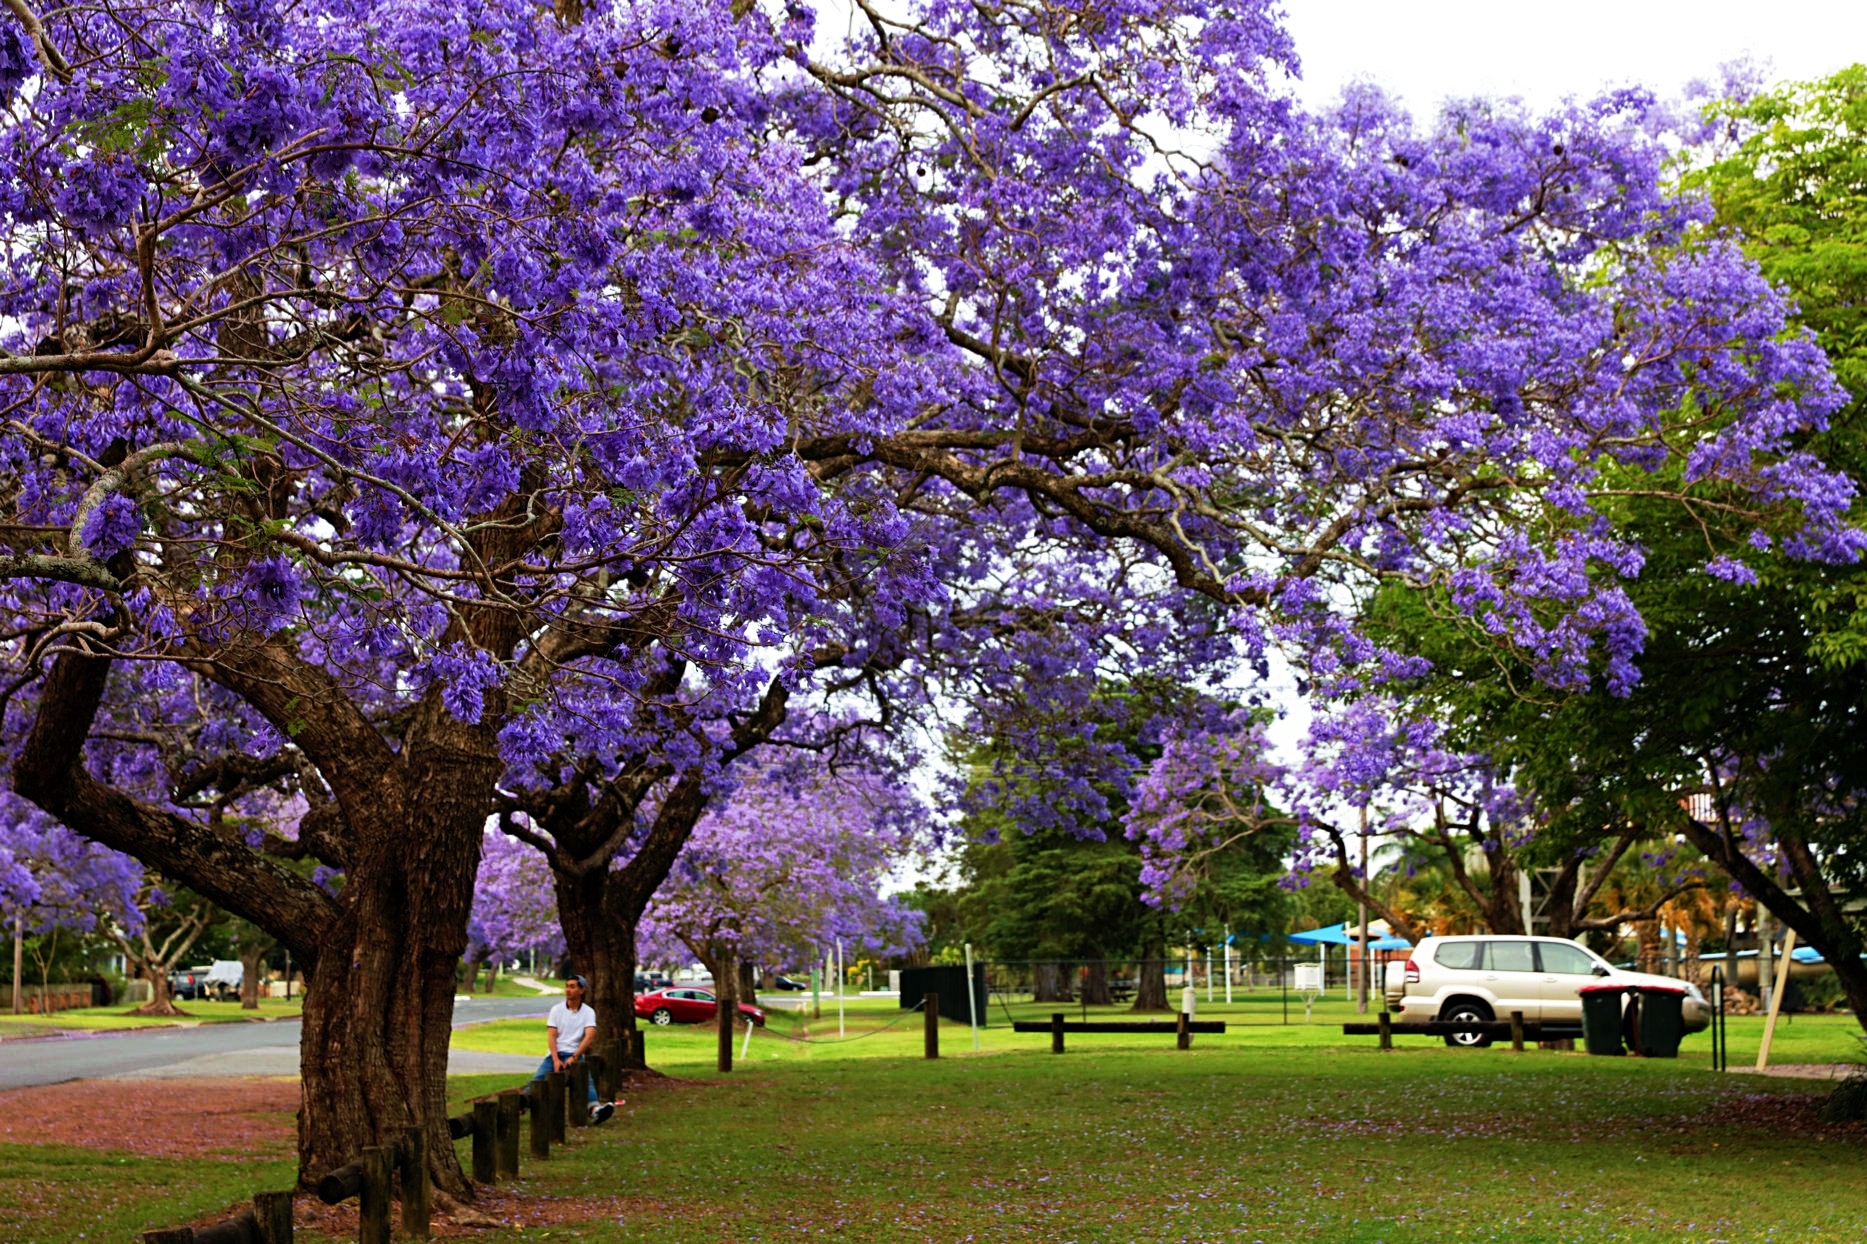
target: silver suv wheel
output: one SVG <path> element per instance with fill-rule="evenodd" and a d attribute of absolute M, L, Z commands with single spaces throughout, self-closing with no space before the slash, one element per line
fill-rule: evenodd
<path fill-rule="evenodd" d="M 1446 1006 L 1441 1012 L 1440 1019 L 1447 1022 L 1491 1022 L 1494 1018 L 1487 1006 L 1480 1002 L 1468 1000 L 1458 1000 Z M 1470 1048 L 1486 1048 L 1494 1042 L 1491 1036 L 1476 1032 L 1462 1032 L 1446 1035 L 1445 1041 L 1448 1046 Z"/>

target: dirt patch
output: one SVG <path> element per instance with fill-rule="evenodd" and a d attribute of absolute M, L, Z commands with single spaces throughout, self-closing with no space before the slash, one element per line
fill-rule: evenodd
<path fill-rule="evenodd" d="M 1852 1063 L 1833 1064 L 1784 1064 L 1768 1066 L 1761 1073 L 1751 1068 L 1739 1067 L 1740 1073 L 1788 1078 L 1838 1081 L 1861 1069 L 1861 1065 Z"/>
<path fill-rule="evenodd" d="M 1776 1135 L 1816 1138 L 1824 1140 L 1867 1140 L 1867 1122 L 1826 1122 L 1819 1115 L 1827 1096 L 1784 1093 L 1731 1093 L 1720 1098 L 1714 1107 L 1709 1121 L 1713 1126 L 1736 1125 Z"/>
<path fill-rule="evenodd" d="M 300 1088 L 296 1079 L 219 1078 L 128 1082 L 75 1081 L 0 1092 L 0 1141 L 28 1144 L 61 1144 L 128 1151 L 147 1156 L 246 1159 L 275 1152 L 290 1154 L 296 1142 L 294 1117 L 300 1106 Z"/>
<path fill-rule="evenodd" d="M 634 1069 L 624 1073 L 621 1083 L 621 1091 L 624 1096 L 630 1092 L 661 1089 L 708 1088 L 719 1087 L 720 1081 L 697 1080 L 674 1077 L 652 1069 Z"/>

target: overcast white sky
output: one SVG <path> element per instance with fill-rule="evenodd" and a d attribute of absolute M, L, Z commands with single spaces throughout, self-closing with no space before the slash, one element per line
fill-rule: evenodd
<path fill-rule="evenodd" d="M 1772 78 L 1811 78 L 1867 58 L 1867 0 L 1776 0 L 1775 4 L 1733 0 L 1574 0 L 1537 4 L 1473 0 L 1286 0 L 1286 12 L 1304 72 L 1298 92 L 1312 106 L 1332 98 L 1344 83 L 1365 77 L 1402 96 L 1417 115 L 1429 115 L 1446 96 L 1517 95 L 1534 105 L 1548 105 L 1567 95 L 1590 95 L 1603 85 L 1644 84 L 1670 96 L 1694 78 L 1715 79 L 1719 64 L 1748 56 L 1766 64 Z"/>

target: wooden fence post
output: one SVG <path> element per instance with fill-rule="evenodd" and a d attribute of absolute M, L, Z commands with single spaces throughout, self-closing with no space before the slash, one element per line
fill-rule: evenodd
<path fill-rule="evenodd" d="M 530 1151 L 532 1158 L 540 1160 L 548 1159 L 552 1134 L 549 1118 L 550 1093 L 546 1080 L 532 1080 L 529 1089 L 529 1115 Z"/>
<path fill-rule="evenodd" d="M 561 1144 L 566 1143 L 565 1107 L 566 1103 L 566 1075 L 559 1070 L 547 1074 L 545 1084 L 545 1094 L 547 1101 L 547 1123 L 552 1141 Z"/>
<path fill-rule="evenodd" d="M 399 1149 L 402 1202 L 402 1220 L 404 1232 L 424 1239 L 429 1235 L 432 1203 L 431 1186 L 426 1167 L 425 1127 L 416 1126 L 405 1129 L 403 1143 Z"/>
<path fill-rule="evenodd" d="M 1392 1040 L 1391 1017 L 1389 1011 L 1383 1010 L 1378 1013 L 1379 1049 L 1391 1051 L 1393 1047 Z"/>
<path fill-rule="evenodd" d="M 1065 1052 L 1064 1013 L 1052 1013 L 1051 1020 L 1051 1034 L 1052 1038 L 1051 1049 L 1052 1054 L 1061 1054 Z"/>
<path fill-rule="evenodd" d="M 509 1090 L 498 1095 L 497 1111 L 496 1177 L 516 1178 L 519 1172 L 518 1139 L 520 1120 L 521 1094 L 516 1090 Z"/>
<path fill-rule="evenodd" d="M 294 1194 L 289 1191 L 256 1193 L 253 1199 L 255 1218 L 258 1226 L 259 1244 L 292 1244 L 294 1227 L 293 1218 Z"/>
<path fill-rule="evenodd" d="M 359 1197 L 358 1244 L 392 1244 L 392 1152 L 388 1147 L 370 1146 L 360 1150 L 360 1162 L 363 1169 L 363 1182 Z"/>
<path fill-rule="evenodd" d="M 1190 1017 L 1183 1011 L 1177 1014 L 1176 1035 L 1177 1033 L 1176 1047 L 1180 1050 L 1190 1050 L 1192 1038 L 1188 1025 Z"/>
<path fill-rule="evenodd" d="M 568 1095 L 569 1121 L 574 1126 L 586 1128 L 589 1124 L 589 1096 L 591 1084 L 591 1069 L 585 1060 L 580 1059 L 573 1064 L 569 1076 Z"/>
<path fill-rule="evenodd" d="M 604 1102 L 613 1101 L 621 1095 L 622 1081 L 627 1068 L 628 1045 L 623 1039 L 613 1039 L 605 1043 L 605 1064 L 606 1074 L 599 1088 L 599 1095 Z"/>
<path fill-rule="evenodd" d="M 721 1073 L 730 1073 L 733 1068 L 733 1041 L 735 1030 L 733 1022 L 720 1007 L 716 1006 L 716 1070 Z"/>
<path fill-rule="evenodd" d="M 493 1184 L 496 1180 L 497 1105 L 492 1099 L 473 1102 L 473 1125 L 471 1150 L 472 1178 L 476 1183 Z"/>
<path fill-rule="evenodd" d="M 604 1092 L 610 1074 L 609 1043 L 603 1043 L 588 1055 L 585 1060 L 588 1064 L 591 1083 L 595 1086 L 599 1101 L 608 1100 L 609 1095 Z"/>
<path fill-rule="evenodd" d="M 939 1055 L 938 1010 L 938 993 L 929 991 L 923 995 L 924 1033 L 924 1057 L 929 1060 L 938 1059 Z"/>
<path fill-rule="evenodd" d="M 1513 1052 L 1521 1053 L 1524 1051 L 1524 1017 L 1522 1011 L 1511 1011 L 1509 1019 Z"/>

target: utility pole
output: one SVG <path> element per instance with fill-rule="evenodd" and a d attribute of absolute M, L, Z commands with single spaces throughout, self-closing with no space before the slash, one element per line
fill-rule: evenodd
<path fill-rule="evenodd" d="M 1226 1004 L 1230 1005 L 1232 1001 L 1233 953 L 1231 932 L 1228 922 L 1225 927 L 1224 958 Z"/>
<path fill-rule="evenodd" d="M 1356 975 L 1357 985 L 1357 1011 L 1366 1014 L 1369 1007 L 1369 911 L 1365 896 L 1370 880 L 1368 872 L 1369 849 L 1367 808 L 1364 804 L 1360 811 L 1360 862 L 1361 882 L 1364 898 L 1359 905 L 1359 967 Z"/>
<path fill-rule="evenodd" d="M 1772 923 L 1770 914 L 1760 901 L 1756 905 L 1755 925 L 1758 954 L 1758 979 L 1759 997 L 1765 1012 L 1769 1010 L 1775 987 L 1775 971 Z"/>
<path fill-rule="evenodd" d="M 971 946 L 968 941 L 964 946 L 967 997 L 968 1001 L 968 1017 L 971 1030 L 973 1050 L 976 1054 L 979 1050 L 979 1038 L 976 1008 L 973 955 Z"/>

